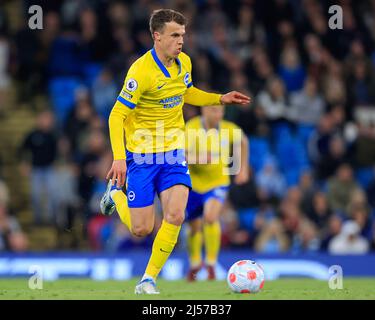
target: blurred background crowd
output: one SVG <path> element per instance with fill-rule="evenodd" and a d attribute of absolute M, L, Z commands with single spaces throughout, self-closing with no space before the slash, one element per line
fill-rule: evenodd
<path fill-rule="evenodd" d="M 254 98 L 251 106 L 226 108 L 226 118 L 238 124 L 250 139 L 250 180 L 245 186 L 232 184 L 222 217 L 222 243 L 224 248 L 243 247 L 266 253 L 285 252 L 328 252 L 334 254 L 363 254 L 375 249 L 375 1 L 259 0 L 167 0 L 163 1 L 59 0 L 52 1 L 4 0 L 0 7 L 0 250 L 16 251 L 52 249 L 121 251 L 132 247 L 151 247 L 152 238 L 138 239 L 131 236 L 116 215 L 105 217 L 99 214 L 99 202 L 106 185 L 105 176 L 113 160 L 108 135 L 107 120 L 130 64 L 153 46 L 148 27 L 148 20 L 152 10 L 164 7 L 181 11 L 189 20 L 184 48 L 193 60 L 193 80 L 196 87 L 217 92 L 242 91 Z M 31 30 L 28 26 L 28 7 L 36 4 L 43 8 L 43 30 Z M 343 29 L 330 29 L 328 8 L 336 3 L 343 8 Z M 186 121 L 199 113 L 199 108 L 185 106 Z M 184 248 L 183 237 L 179 245 Z"/>

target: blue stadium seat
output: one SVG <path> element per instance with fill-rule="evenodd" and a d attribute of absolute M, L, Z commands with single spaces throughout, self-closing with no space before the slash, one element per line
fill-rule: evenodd
<path fill-rule="evenodd" d="M 82 75 L 82 58 L 80 49 L 80 45 L 77 36 L 67 34 L 58 36 L 53 42 L 50 49 L 48 65 L 47 67 L 49 76 L 54 77 L 70 76 L 70 77 Z"/>
<path fill-rule="evenodd" d="M 301 173 L 300 170 L 296 169 L 290 169 L 286 171 L 284 175 L 287 185 L 288 188 L 293 186 L 298 185 Z"/>
<path fill-rule="evenodd" d="M 374 177 L 374 168 L 372 167 L 368 167 L 364 168 L 361 168 L 356 170 L 355 173 L 355 177 L 359 184 L 365 189 L 366 189 L 371 181 Z"/>
<path fill-rule="evenodd" d="M 249 138 L 250 150 L 249 154 L 250 158 L 250 164 L 253 169 L 257 172 L 262 169 L 263 166 L 266 160 L 270 155 L 270 148 L 268 140 L 265 138 L 256 137 L 254 136 L 250 136 Z"/>
<path fill-rule="evenodd" d="M 316 128 L 314 125 L 300 124 L 297 128 L 297 136 L 303 143 L 307 143 L 308 140 L 311 134 L 315 129 Z"/>
<path fill-rule="evenodd" d="M 258 212 L 258 209 L 256 208 L 247 208 L 245 209 L 240 209 L 238 212 L 239 222 L 240 228 L 250 231 L 253 231 L 254 229 L 254 224 L 257 212 Z"/>
<path fill-rule="evenodd" d="M 98 77 L 103 69 L 102 65 L 98 63 L 86 63 L 85 65 L 84 63 L 83 70 L 84 78 L 85 82 L 88 87 L 91 87 L 96 78 Z"/>
<path fill-rule="evenodd" d="M 74 105 L 75 101 L 75 93 L 76 89 L 82 85 L 78 78 L 74 77 L 58 77 L 51 80 L 49 84 L 49 92 L 55 114 L 59 123 L 63 123 L 66 119 L 69 112 Z"/>
<path fill-rule="evenodd" d="M 272 137 L 275 144 L 277 144 L 283 141 L 288 141 L 292 139 L 292 135 L 290 127 L 287 122 L 280 122 L 282 123 L 273 124 L 271 127 L 272 133 Z"/>

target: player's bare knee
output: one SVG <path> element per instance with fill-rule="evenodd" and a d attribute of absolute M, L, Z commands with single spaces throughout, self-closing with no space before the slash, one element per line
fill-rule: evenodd
<path fill-rule="evenodd" d="M 214 215 L 205 215 L 204 218 L 204 223 L 208 224 L 212 224 L 216 222 L 219 219 Z"/>
<path fill-rule="evenodd" d="M 148 235 L 152 232 L 152 228 L 151 228 L 147 226 L 132 226 L 132 231 L 131 229 L 132 234 L 138 237 L 144 237 Z"/>
<path fill-rule="evenodd" d="M 165 215 L 165 219 L 168 223 L 176 225 L 182 225 L 183 221 L 184 221 L 185 215 L 183 210 L 173 210 L 175 211 L 167 212 Z"/>
<path fill-rule="evenodd" d="M 196 225 L 191 225 L 190 228 L 190 234 L 193 235 L 200 231 L 200 227 Z"/>

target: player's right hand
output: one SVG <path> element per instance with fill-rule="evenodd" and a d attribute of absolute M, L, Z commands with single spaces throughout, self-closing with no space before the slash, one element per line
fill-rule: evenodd
<path fill-rule="evenodd" d="M 113 185 L 117 179 L 117 184 L 116 184 L 118 188 L 122 187 L 125 183 L 126 179 L 126 174 L 127 168 L 125 159 L 120 159 L 122 160 L 114 160 L 112 164 L 112 166 L 108 173 L 106 178 L 108 179 L 112 179 L 112 180 Z"/>

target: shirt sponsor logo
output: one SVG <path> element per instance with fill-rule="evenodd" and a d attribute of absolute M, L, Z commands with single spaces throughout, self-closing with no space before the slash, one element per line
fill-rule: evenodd
<path fill-rule="evenodd" d="M 172 108 L 176 106 L 181 104 L 183 99 L 181 94 L 177 96 L 175 96 L 163 99 L 158 102 L 163 105 L 163 108 Z"/>

